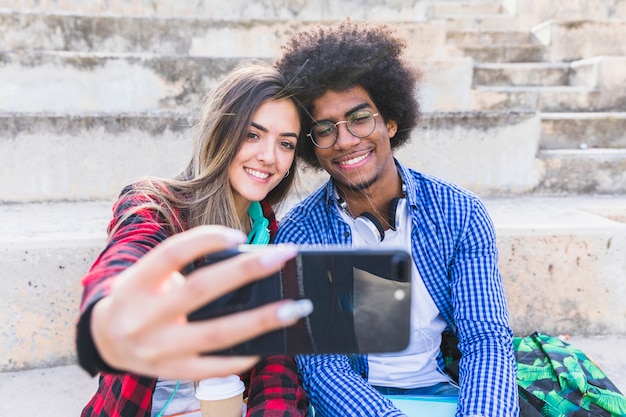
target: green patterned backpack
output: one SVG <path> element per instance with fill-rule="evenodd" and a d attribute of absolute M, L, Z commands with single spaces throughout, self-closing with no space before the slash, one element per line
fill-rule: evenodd
<path fill-rule="evenodd" d="M 528 337 L 514 337 L 514 348 L 518 370 L 517 374 L 520 398 L 527 401 L 545 417 L 626 417 L 626 398 L 589 357 L 580 350 L 556 337 L 538 333 L 534 333 Z"/>

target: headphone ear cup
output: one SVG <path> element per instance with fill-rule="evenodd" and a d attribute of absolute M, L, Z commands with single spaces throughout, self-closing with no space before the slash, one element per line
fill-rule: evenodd
<path fill-rule="evenodd" d="M 400 198 L 398 197 L 394 197 L 391 201 L 389 206 L 388 219 L 388 223 L 390 227 L 394 231 L 398 229 L 398 224 L 397 226 L 398 221 L 396 217 L 397 211 L 397 207 L 400 200 Z"/>
<path fill-rule="evenodd" d="M 360 235 L 364 237 L 366 241 L 371 242 L 379 242 L 383 241 L 385 234 L 383 227 L 376 217 L 372 214 L 368 212 L 363 212 L 360 216 L 355 219 L 355 227 Z"/>
<path fill-rule="evenodd" d="M 398 230 L 400 226 L 400 213 L 402 213 L 405 208 L 406 204 L 406 198 L 394 197 L 390 203 L 388 219 L 389 224 L 392 230 Z"/>

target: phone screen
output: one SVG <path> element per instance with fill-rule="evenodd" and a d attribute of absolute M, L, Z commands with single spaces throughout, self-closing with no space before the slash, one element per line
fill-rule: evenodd
<path fill-rule="evenodd" d="M 288 262 L 280 272 L 241 288 L 218 299 L 190 315 L 188 320 L 202 320 L 251 308 L 282 299 L 310 299 L 314 305 L 314 311 L 293 326 L 266 334 L 224 351 L 211 353 L 217 354 L 252 355 L 327 353 L 377 353 L 402 351 L 408 345 L 410 332 L 411 258 L 407 252 L 398 250 L 355 249 L 343 246 L 323 247 L 300 246 L 296 257 Z M 254 248 L 243 245 L 238 250 L 208 256 L 197 261 L 184 270 L 185 274 L 194 269 Z"/>

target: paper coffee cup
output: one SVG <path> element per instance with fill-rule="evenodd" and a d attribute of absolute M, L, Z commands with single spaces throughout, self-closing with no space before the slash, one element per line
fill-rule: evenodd
<path fill-rule="evenodd" d="M 237 375 L 231 375 L 223 378 L 215 378 L 205 379 L 200 381 L 196 390 L 196 396 L 200 404 L 202 417 L 242 417 L 244 384 Z"/>

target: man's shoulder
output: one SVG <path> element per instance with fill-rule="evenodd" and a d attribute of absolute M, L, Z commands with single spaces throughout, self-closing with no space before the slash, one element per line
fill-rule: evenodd
<path fill-rule="evenodd" d="M 280 216 L 278 231 L 276 237 L 276 242 L 288 241 L 302 243 L 310 239 L 312 235 L 325 234 L 324 230 L 327 226 L 327 221 L 329 213 L 328 206 L 328 190 L 323 186 L 294 205 L 282 216 Z"/>
<path fill-rule="evenodd" d="M 325 183 L 316 190 L 295 204 L 288 210 L 287 215 L 291 217 L 298 216 L 303 216 L 305 217 L 313 211 L 321 210 L 327 203 L 328 199 L 328 183 Z"/>
<path fill-rule="evenodd" d="M 408 169 L 413 182 L 413 192 L 418 199 L 427 200 L 449 200 L 470 201 L 479 200 L 479 198 L 475 193 L 452 182 L 432 175 L 416 171 L 412 169 Z"/>

